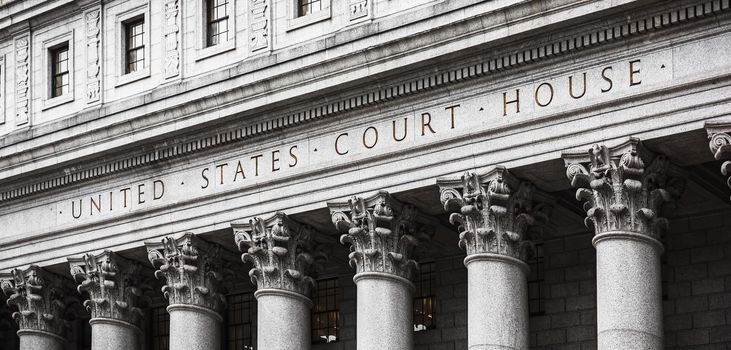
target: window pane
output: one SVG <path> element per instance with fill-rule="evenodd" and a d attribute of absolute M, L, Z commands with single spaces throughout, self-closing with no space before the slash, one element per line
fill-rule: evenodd
<path fill-rule="evenodd" d="M 67 43 L 50 51 L 51 59 L 51 97 L 57 97 L 69 92 L 69 86 L 68 47 Z"/>
<path fill-rule="evenodd" d="M 243 350 L 241 349 L 253 350 L 253 326 L 252 322 L 254 310 L 256 302 L 251 292 L 227 296 L 228 309 L 227 310 L 228 327 L 227 328 L 228 332 L 227 336 L 228 340 L 228 350 Z"/>
<path fill-rule="evenodd" d="M 125 23 L 126 48 L 127 74 L 144 68 L 144 19 L 140 19 Z"/>
<path fill-rule="evenodd" d="M 315 343 L 328 343 L 338 340 L 338 324 L 339 312 L 337 298 L 337 279 L 334 278 L 317 281 L 317 287 L 313 292 L 312 299 L 315 303 L 312 316 L 312 341 Z"/>

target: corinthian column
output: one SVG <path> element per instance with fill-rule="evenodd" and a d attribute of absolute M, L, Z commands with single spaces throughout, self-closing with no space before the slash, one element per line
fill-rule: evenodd
<path fill-rule="evenodd" d="M 355 197 L 346 203 L 327 203 L 331 210 L 333 222 L 338 230 L 344 233 L 340 239 L 341 243 L 351 245 L 350 265 L 355 268 L 356 274 L 353 279 L 357 286 L 357 350 L 407 350 L 413 348 L 413 302 L 412 297 L 414 286 L 411 281 L 413 270 L 418 266 L 412 258 L 412 249 L 419 243 L 419 239 L 429 239 L 417 226 L 417 211 L 413 206 L 400 203 L 392 198 L 387 192 L 381 192 L 370 198 Z"/>
<path fill-rule="evenodd" d="M 91 315 L 90 323 L 92 330 L 92 350 L 133 350 L 141 348 L 142 334 L 140 326 L 144 314 L 139 307 L 139 298 L 143 295 L 140 286 L 141 267 L 138 263 L 129 261 L 107 250 L 98 255 L 86 254 L 82 257 L 68 258 L 71 274 L 76 281 L 81 283 L 77 288 L 79 293 L 85 292 L 89 293 L 89 299 L 84 302 L 84 306 Z"/>
<path fill-rule="evenodd" d="M 311 276 L 314 272 L 312 268 L 316 258 L 325 256 L 316 252 L 311 230 L 291 220 L 284 213 L 277 213 L 266 221 L 256 217 L 247 224 L 232 223 L 235 241 L 243 253 L 242 260 L 252 262 L 254 266 L 249 273 L 253 284 L 257 285 L 257 290 L 254 294 L 257 300 L 257 349 L 300 350 L 310 349 L 311 343 L 311 333 L 310 322 L 312 302 L 309 298 L 311 287 L 315 282 Z"/>
<path fill-rule="evenodd" d="M 10 275 L 4 274 L 0 276 L 0 287 L 8 297 L 7 304 L 18 307 L 19 311 L 13 313 L 13 317 L 19 326 L 18 337 L 19 335 L 20 350 L 63 350 L 65 345 L 65 335 L 68 326 L 63 316 L 65 310 L 64 297 L 65 281 L 61 277 L 46 271 L 37 266 L 31 266 L 27 269 L 22 271 L 17 269 L 12 270 Z"/>
<path fill-rule="evenodd" d="M 154 277 L 166 280 L 162 291 L 169 303 L 167 310 L 170 315 L 170 350 L 200 350 L 219 349 L 221 341 L 221 324 L 223 320 L 219 313 L 220 306 L 225 304 L 225 296 L 219 293 L 219 285 L 223 278 L 222 273 L 223 266 L 220 246 L 205 241 L 190 233 L 186 233 L 178 239 L 171 237 L 163 238 L 161 243 L 146 243 L 149 260 L 156 269 Z"/>
<path fill-rule="evenodd" d="M 527 278 L 529 267 L 526 260 L 533 251 L 533 243 L 526 239 L 526 230 L 537 221 L 546 221 L 551 208 L 545 195 L 534 189 L 531 183 L 519 181 L 503 167 L 497 167 L 482 175 L 467 172 L 459 179 L 437 179 L 445 211 L 452 213 L 449 221 L 459 227 L 459 246 L 467 252 L 464 263 L 468 271 L 468 350 L 496 350 L 501 349 L 528 350 L 529 344 Z"/>
<path fill-rule="evenodd" d="M 654 156 L 644 149 L 636 138 L 613 149 L 596 145 L 584 154 L 563 154 L 567 165 L 567 174 L 573 187 L 577 187 L 576 198 L 584 203 L 587 214 L 585 224 L 596 231 L 592 241 L 597 252 L 597 328 L 599 349 L 616 349 L 659 350 L 663 348 L 663 328 L 660 257 L 664 249 L 659 239 L 661 231 L 667 229 L 668 221 L 660 216 L 662 204 L 680 196 L 684 187 L 681 170 L 672 166 L 667 158 L 661 155 Z"/>

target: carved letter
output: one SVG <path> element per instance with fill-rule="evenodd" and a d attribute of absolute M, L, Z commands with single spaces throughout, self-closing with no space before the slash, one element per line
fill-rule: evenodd
<path fill-rule="evenodd" d="M 641 82 L 640 80 L 635 81 L 635 75 L 637 75 L 641 72 L 639 67 L 635 67 L 635 64 L 639 64 L 642 60 L 638 59 L 629 62 L 630 72 L 630 86 L 638 85 L 642 83 Z"/>
<path fill-rule="evenodd" d="M 507 101 L 507 92 L 503 92 L 504 111 L 503 116 L 507 116 L 507 105 L 513 103 L 516 105 L 516 113 L 520 113 L 520 104 L 519 100 L 520 96 L 520 89 L 516 89 L 516 96 L 514 100 Z"/>
<path fill-rule="evenodd" d="M 545 107 L 549 105 L 551 103 L 554 96 L 554 90 L 551 84 L 546 82 L 541 84 L 536 88 L 535 92 L 535 96 L 534 96 L 536 104 L 541 107 Z M 547 102 L 543 103 L 542 104 L 539 100 L 539 92 L 542 86 L 547 86 L 550 94 Z"/>
<path fill-rule="evenodd" d="M 435 132 L 432 128 L 430 124 L 431 120 L 431 116 L 430 113 L 426 112 L 427 113 L 422 113 L 421 118 L 422 124 L 421 131 L 422 137 L 423 135 L 424 137 L 426 128 L 428 128 L 433 135 Z"/>
<path fill-rule="evenodd" d="M 613 85 L 611 78 L 607 76 L 607 72 L 611 72 L 612 70 L 612 66 L 608 66 L 603 69 L 601 73 L 603 80 L 607 81 L 610 85 L 605 89 L 601 89 L 601 92 L 604 93 L 608 92 L 612 89 Z"/>
<path fill-rule="evenodd" d="M 577 99 L 578 99 L 584 96 L 586 92 L 586 72 L 584 72 L 583 74 L 582 72 L 583 78 L 583 86 L 581 94 L 577 96 L 574 95 L 573 84 L 573 76 L 569 76 L 569 93 L 572 98 Z"/>
<path fill-rule="evenodd" d="M 404 121 L 404 128 L 403 135 L 401 138 L 397 138 L 396 133 L 396 120 L 392 120 L 392 129 L 393 139 L 398 142 L 403 141 L 407 136 L 408 127 L 407 126 L 407 119 L 405 116 Z"/>

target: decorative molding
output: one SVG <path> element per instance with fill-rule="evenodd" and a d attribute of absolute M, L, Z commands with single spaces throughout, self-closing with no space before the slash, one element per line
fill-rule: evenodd
<path fill-rule="evenodd" d="M 213 135 L 207 135 L 198 139 L 170 146 L 170 140 L 164 141 L 152 151 L 98 165 L 91 165 L 87 162 L 63 169 L 63 174 L 38 182 L 26 185 L 15 185 L 10 189 L 0 192 L 0 202 L 4 202 L 76 183 L 133 169 L 142 166 L 237 142 L 327 117 L 367 107 L 441 87 L 535 63 L 550 58 L 606 44 L 672 27 L 729 11 L 731 0 L 714 0 L 695 5 L 681 7 L 655 15 L 635 18 L 628 22 L 599 28 L 587 33 L 558 40 L 545 40 L 546 44 L 535 46 L 492 58 L 482 62 L 375 90 L 364 94 L 325 104 L 295 113 L 282 116 Z"/>
<path fill-rule="evenodd" d="M 194 305 L 217 311 L 226 303 L 226 298 L 220 291 L 220 285 L 223 280 L 223 269 L 222 248 L 218 245 L 205 241 L 191 233 L 186 233 L 177 239 L 170 236 L 163 238 L 160 243 L 145 242 L 148 252 L 148 258 L 153 267 L 157 269 L 154 276 L 158 279 L 165 279 L 165 284 L 162 288 L 162 292 L 171 305 L 179 304 Z"/>
<path fill-rule="evenodd" d="M 165 21 L 164 25 L 165 47 L 165 53 L 164 76 L 166 79 L 175 77 L 180 75 L 180 50 L 179 46 L 180 20 L 180 4 L 178 0 L 167 0 L 164 4 Z"/>
<path fill-rule="evenodd" d="M 673 164 L 663 155 L 654 155 L 644 148 L 638 139 L 632 137 L 626 142 L 612 149 L 602 145 L 595 145 L 585 153 L 566 153 L 562 155 L 567 167 L 567 175 L 573 187 L 577 188 L 576 199 L 583 202 L 587 215 L 585 221 L 586 227 L 593 227 L 597 235 L 606 232 L 619 231 L 639 233 L 659 240 L 661 233 L 668 228 L 668 220 L 660 216 L 663 204 L 674 200 L 680 197 L 685 188 L 685 174 L 682 169 Z"/>
<path fill-rule="evenodd" d="M 404 204 L 391 197 L 388 192 L 380 191 L 375 195 L 367 198 L 354 196 L 347 202 L 342 203 L 334 202 L 328 203 L 331 213 L 333 223 L 338 231 L 343 233 L 340 238 L 340 243 L 350 245 L 349 263 L 356 270 L 356 274 L 364 272 L 378 272 L 390 274 L 411 280 L 413 270 L 419 266 L 412 258 L 413 248 L 423 241 L 429 240 L 433 234 L 433 227 L 421 224 L 417 218 L 421 215 L 413 205 Z"/>
<path fill-rule="evenodd" d="M 66 286 L 63 278 L 47 271 L 35 265 L 31 265 L 27 270 L 13 269 L 10 274 L 0 274 L 0 288 L 8 296 L 7 305 L 15 306 L 20 310 L 12 315 L 21 330 L 28 329 L 49 332 L 64 337 L 68 326 L 64 318 L 66 307 L 64 302 L 65 296 L 64 290 Z"/>
<path fill-rule="evenodd" d="M 714 156 L 717 161 L 723 161 L 720 169 L 723 176 L 727 177 L 727 186 L 731 189 L 731 123 L 723 123 L 721 124 L 707 124 L 705 127 L 707 131 L 709 140 L 709 147 Z"/>
<path fill-rule="evenodd" d="M 88 11 L 84 14 L 86 33 L 86 42 L 87 46 L 86 55 L 87 68 L 86 97 L 87 103 L 92 103 L 100 101 L 101 96 L 101 8 L 97 7 Z"/>
<path fill-rule="evenodd" d="M 30 103 L 30 35 L 25 35 L 15 39 L 15 63 L 16 79 L 15 112 L 16 126 L 24 125 L 29 123 L 30 111 L 31 108 Z"/>
<path fill-rule="evenodd" d="M 235 241 L 240 251 L 245 252 L 242 256 L 242 262 L 251 261 L 254 266 L 249 273 L 252 283 L 256 285 L 258 290 L 269 289 L 277 289 L 290 291 L 306 296 L 310 296 L 310 288 L 314 286 L 317 273 L 317 262 L 326 258 L 319 245 L 314 239 L 315 233 L 312 228 L 298 223 L 292 220 L 283 213 L 279 212 L 272 217 L 266 220 L 259 218 L 254 218 L 247 224 L 232 223 Z"/>
<path fill-rule="evenodd" d="M 458 179 L 438 179 L 437 184 L 440 188 L 440 198 L 445 210 L 450 213 L 450 222 L 458 227 L 459 235 L 459 245 L 469 255 L 487 253 L 499 254 L 526 261 L 534 254 L 534 247 L 528 236 L 528 231 L 531 227 L 548 222 L 554 203 L 547 195 L 536 189 L 532 183 L 515 178 L 507 169 L 501 166 L 497 166 L 484 174 L 480 175 L 468 171 Z"/>
<path fill-rule="evenodd" d="M 143 291 L 141 283 L 142 275 L 142 268 L 139 263 L 127 260 L 108 250 L 98 255 L 86 254 L 82 257 L 68 258 L 71 274 L 75 281 L 80 282 L 76 290 L 81 294 L 87 292 L 90 298 L 82 303 L 92 318 L 107 318 L 119 320 L 141 327 L 144 314 L 139 306 Z"/>
<path fill-rule="evenodd" d="M 5 105 L 6 99 L 6 81 L 7 77 L 5 63 L 5 55 L 0 55 L 0 125 L 4 124 L 6 120 L 5 115 L 6 103 Z"/>
<path fill-rule="evenodd" d="M 351 21 L 359 19 L 365 17 L 369 17 L 369 0 L 349 0 L 349 18 Z"/>
<path fill-rule="evenodd" d="M 250 13 L 249 20 L 250 41 L 249 45 L 251 52 L 253 52 L 268 48 L 270 39 L 270 23 L 269 23 L 271 15 L 270 0 L 249 0 Z"/>

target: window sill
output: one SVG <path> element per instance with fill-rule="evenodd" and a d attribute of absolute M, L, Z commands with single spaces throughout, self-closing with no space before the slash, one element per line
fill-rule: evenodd
<path fill-rule="evenodd" d="M 74 95 L 73 91 L 69 91 L 69 94 L 63 95 L 56 97 L 43 100 L 42 110 L 46 110 L 55 107 L 74 101 Z"/>
<path fill-rule="evenodd" d="M 235 39 L 233 38 L 225 42 L 220 44 L 196 50 L 196 56 L 195 60 L 198 61 L 203 60 L 223 53 L 236 49 L 235 43 Z"/>
<path fill-rule="evenodd" d="M 115 86 L 115 88 L 146 78 L 151 76 L 149 65 L 141 70 L 136 72 L 130 73 L 125 74 L 118 77 Z"/>
<path fill-rule="evenodd" d="M 312 24 L 326 20 L 331 18 L 331 8 L 329 7 L 305 16 L 289 19 L 287 21 L 287 26 L 286 31 L 292 31 Z"/>

